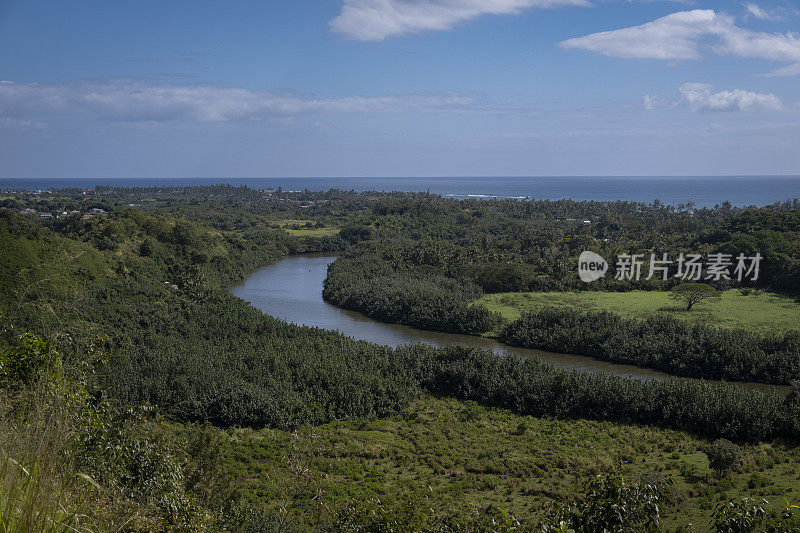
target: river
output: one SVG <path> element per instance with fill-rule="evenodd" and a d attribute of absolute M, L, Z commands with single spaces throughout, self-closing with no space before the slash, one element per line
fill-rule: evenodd
<path fill-rule="evenodd" d="M 525 357 L 535 357 L 561 368 L 595 372 L 605 371 L 620 376 L 642 379 L 667 379 L 668 374 L 650 369 L 629 365 L 610 363 L 584 356 L 556 353 L 508 346 L 492 339 L 467 335 L 444 333 L 421 330 L 408 326 L 378 322 L 360 313 L 341 309 L 324 302 L 322 298 L 322 289 L 328 266 L 337 256 L 309 254 L 290 256 L 272 265 L 256 270 L 245 280 L 231 289 L 232 294 L 246 301 L 264 313 L 295 324 L 338 331 L 352 338 L 395 347 L 399 345 L 420 342 L 439 346 L 449 344 L 466 344 L 490 349 L 499 354 L 513 354 Z M 784 390 L 785 387 L 743 382 L 743 386 L 761 389 Z"/>

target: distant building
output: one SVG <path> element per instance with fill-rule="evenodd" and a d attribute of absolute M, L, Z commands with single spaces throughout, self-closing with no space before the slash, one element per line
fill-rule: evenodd
<path fill-rule="evenodd" d="M 95 215 L 107 214 L 106 213 L 106 211 L 102 209 L 98 208 L 93 208 L 88 211 L 88 214 Z"/>

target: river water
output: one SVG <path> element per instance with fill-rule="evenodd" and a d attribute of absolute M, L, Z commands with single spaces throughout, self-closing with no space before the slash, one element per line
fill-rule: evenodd
<path fill-rule="evenodd" d="M 360 313 L 341 309 L 324 302 L 322 298 L 322 289 L 328 266 L 337 256 L 310 254 L 287 257 L 274 264 L 255 271 L 244 281 L 231 289 L 232 294 L 246 301 L 264 313 L 295 324 L 338 331 L 352 338 L 395 347 L 399 345 L 420 342 L 439 346 L 449 344 L 466 344 L 490 349 L 499 354 L 513 354 L 525 357 L 535 357 L 562 368 L 594 372 L 604 371 L 621 376 L 642 379 L 666 379 L 669 375 L 654 370 L 633 366 L 606 362 L 583 356 L 556 353 L 508 346 L 491 339 L 474 336 L 426 331 L 407 326 L 378 322 Z M 782 390 L 785 388 L 753 383 L 743 383 L 744 386 L 762 389 Z"/>

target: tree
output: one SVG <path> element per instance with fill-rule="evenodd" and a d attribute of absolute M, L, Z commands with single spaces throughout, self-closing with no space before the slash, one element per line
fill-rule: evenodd
<path fill-rule="evenodd" d="M 686 304 L 686 311 L 690 311 L 695 304 L 705 300 L 717 300 L 721 298 L 721 293 L 711 286 L 703 283 L 683 283 L 674 287 L 671 295 L 673 299 L 680 301 Z"/>
<path fill-rule="evenodd" d="M 716 440 L 711 444 L 706 452 L 709 460 L 709 466 L 721 476 L 732 470 L 738 465 L 740 458 L 740 450 L 738 446 L 726 439 L 722 438 Z"/>

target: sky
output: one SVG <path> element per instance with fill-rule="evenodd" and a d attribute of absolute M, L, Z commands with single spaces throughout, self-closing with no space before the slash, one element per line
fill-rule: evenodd
<path fill-rule="evenodd" d="M 800 174 L 800 1 L 612 0 L 373 0 L 214 1 L 0 0 L 0 178 L 491 176 Z"/>

